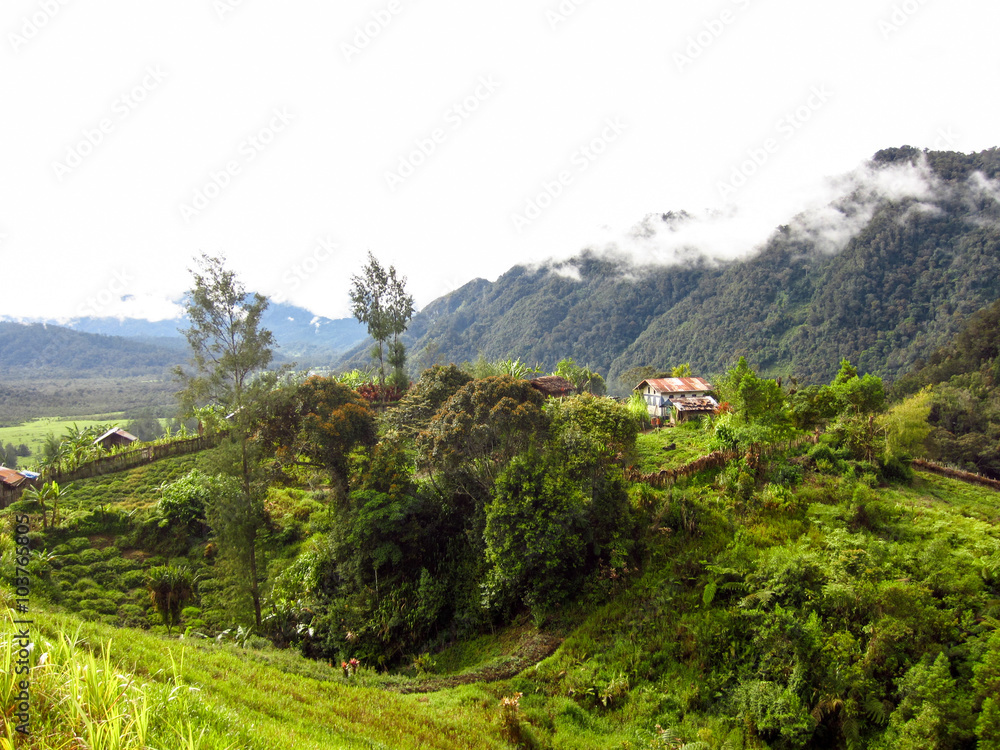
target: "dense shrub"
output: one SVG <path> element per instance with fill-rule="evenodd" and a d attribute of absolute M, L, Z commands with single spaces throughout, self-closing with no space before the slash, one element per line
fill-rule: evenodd
<path fill-rule="evenodd" d="M 212 477 L 197 469 L 193 469 L 185 475 L 172 483 L 163 485 L 161 489 L 161 497 L 157 505 L 157 511 L 162 519 L 160 526 L 177 525 L 185 528 L 192 533 L 204 533 L 205 513 L 206 507 L 212 496 Z"/>
<path fill-rule="evenodd" d="M 136 604 L 127 603 L 121 605 L 118 609 L 118 617 L 121 624 L 126 627 L 149 628 L 149 621 L 146 615 L 146 608 Z"/>

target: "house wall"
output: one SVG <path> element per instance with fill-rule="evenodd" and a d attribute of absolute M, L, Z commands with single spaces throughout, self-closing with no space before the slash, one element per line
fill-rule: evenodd
<path fill-rule="evenodd" d="M 660 391 L 647 382 L 645 386 L 641 391 L 647 404 L 647 409 L 651 418 L 670 419 L 671 423 L 676 423 L 678 418 L 682 420 L 696 415 L 691 414 L 678 416 L 668 400 L 672 398 L 678 398 L 697 397 L 706 395 L 708 391 L 703 390 L 678 392 L 670 391 Z M 660 404 L 661 399 L 664 403 Z"/>

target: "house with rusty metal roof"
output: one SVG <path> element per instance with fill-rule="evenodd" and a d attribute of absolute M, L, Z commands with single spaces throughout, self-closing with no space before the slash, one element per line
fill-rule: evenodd
<path fill-rule="evenodd" d="M 632 390 L 641 394 L 646 402 L 650 418 L 657 424 L 667 420 L 673 425 L 694 417 L 714 413 L 718 408 L 718 402 L 709 394 L 712 389 L 711 384 L 701 378 L 686 377 L 682 378 L 655 378 L 645 379 Z"/>
<path fill-rule="evenodd" d="M 5 508 L 12 502 L 18 499 L 22 491 L 27 487 L 31 486 L 32 479 L 24 474 L 15 470 L 0 465 L 0 508 Z"/>
<path fill-rule="evenodd" d="M 13 488 L 20 486 L 29 480 L 29 477 L 15 470 L 0 466 L 0 483 Z"/>

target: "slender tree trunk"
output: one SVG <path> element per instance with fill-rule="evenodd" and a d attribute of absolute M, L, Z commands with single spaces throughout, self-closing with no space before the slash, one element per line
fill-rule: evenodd
<path fill-rule="evenodd" d="M 249 559 L 251 579 L 251 594 L 254 604 L 255 622 L 259 632 L 262 622 L 260 595 L 257 571 L 256 554 L 256 531 L 254 530 L 251 539 L 249 551 Z"/>
<path fill-rule="evenodd" d="M 249 543 L 247 552 L 250 571 L 250 592 L 253 600 L 256 625 L 259 631 L 262 623 L 259 586 L 256 556 L 256 521 L 255 518 L 249 536 Z M 247 450 L 246 435 L 241 435 L 241 455 L 244 491 L 246 502 L 252 506 L 251 486 L 249 458 Z"/>

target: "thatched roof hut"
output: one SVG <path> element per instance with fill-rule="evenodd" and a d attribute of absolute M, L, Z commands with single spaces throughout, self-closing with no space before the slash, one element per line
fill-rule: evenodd
<path fill-rule="evenodd" d="M 550 375 L 530 380 L 529 384 L 544 395 L 548 397 L 561 397 L 571 395 L 576 393 L 576 388 L 572 382 L 560 376 Z"/>

